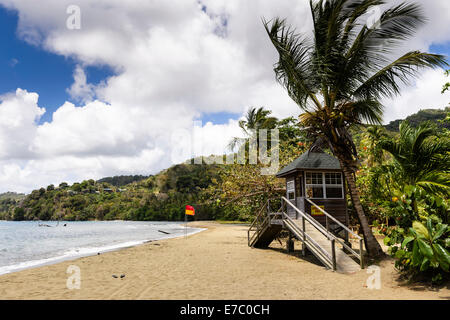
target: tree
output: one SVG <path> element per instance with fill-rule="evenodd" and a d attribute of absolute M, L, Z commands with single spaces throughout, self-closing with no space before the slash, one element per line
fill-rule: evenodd
<path fill-rule="evenodd" d="M 444 85 L 442 89 L 442 92 L 441 93 L 443 94 L 450 89 L 450 82 L 448 82 L 445 84 Z M 447 75 L 445 76 L 450 76 L 450 69 L 449 69 L 447 70 L 446 70 L 445 74 Z"/>
<path fill-rule="evenodd" d="M 400 136 L 396 139 L 382 139 L 379 144 L 382 149 L 389 152 L 393 156 L 394 160 L 391 171 L 395 173 L 395 177 L 394 181 L 399 185 L 409 185 L 418 186 L 432 193 L 441 193 L 447 196 L 450 194 L 450 139 L 443 137 L 438 137 L 437 128 L 429 123 L 424 123 L 416 128 L 412 127 L 405 121 L 400 124 Z"/>
<path fill-rule="evenodd" d="M 14 210 L 13 216 L 13 220 L 18 221 L 24 220 L 25 214 L 25 210 L 23 208 L 19 207 L 15 207 Z"/>
<path fill-rule="evenodd" d="M 367 133 L 369 141 L 368 154 L 368 164 L 371 168 L 375 163 L 381 165 L 383 161 L 383 152 L 382 148 L 378 144 L 379 141 L 387 136 L 386 132 L 382 126 L 371 126 L 367 128 Z"/>
<path fill-rule="evenodd" d="M 400 91 L 400 82 L 408 83 L 409 78 L 417 75 L 419 70 L 423 68 L 447 66 L 444 56 L 414 51 L 408 52 L 390 63 L 393 50 L 400 42 L 408 39 L 425 20 L 420 7 L 415 4 L 402 3 L 384 11 L 377 22 L 370 27 L 366 23 L 368 14 L 371 9 L 386 4 L 385 0 L 311 0 L 310 4 L 313 21 L 313 37 L 296 34 L 295 30 L 287 25 L 285 20 L 277 18 L 272 21 L 263 21 L 267 34 L 279 55 L 279 59 L 274 69 L 278 82 L 284 86 L 290 96 L 304 112 L 300 117 L 300 121 L 315 142 L 313 146 L 325 144 L 340 161 L 347 183 L 352 201 L 360 222 L 368 254 L 372 257 L 384 255 L 381 247 L 373 235 L 360 201 L 360 194 L 355 181 L 355 174 L 358 164 L 357 151 L 349 130 L 353 127 L 368 122 L 374 124 L 380 124 L 383 111 L 382 98 L 396 96 Z"/>
<path fill-rule="evenodd" d="M 239 120 L 239 126 L 243 131 L 247 137 L 256 137 L 256 142 L 258 145 L 258 129 L 274 129 L 277 123 L 278 119 L 274 117 L 269 117 L 272 111 L 264 109 L 264 107 L 257 108 L 251 107 L 247 112 L 245 120 Z M 246 144 L 241 143 L 245 140 L 234 136 L 228 145 L 232 151 L 236 146 L 241 147 Z"/>
<path fill-rule="evenodd" d="M 260 209 L 261 204 L 265 203 L 269 199 L 276 199 L 285 193 L 285 183 L 283 179 L 276 178 L 274 175 L 262 175 L 260 170 L 266 166 L 260 162 L 253 164 L 246 163 L 244 164 L 233 164 L 224 166 L 219 169 L 219 179 L 213 179 L 212 184 L 203 195 L 205 199 L 205 203 L 214 202 L 225 212 L 224 218 L 238 220 L 249 220 L 254 217 L 255 212 Z M 306 148 L 306 144 L 299 141 L 304 139 L 303 133 L 300 129 L 296 120 L 292 117 L 283 119 L 278 121 L 274 117 L 270 121 L 270 126 L 265 120 L 260 121 L 260 125 L 254 125 L 255 121 L 249 121 L 254 116 L 248 116 L 257 112 L 250 110 L 247 115 L 247 120 L 243 121 L 241 126 L 246 134 L 250 134 L 250 128 L 260 127 L 275 129 L 279 129 L 279 139 L 278 150 L 280 166 L 282 167 L 293 161 L 298 156 L 300 144 Z M 271 111 L 265 110 L 265 115 L 269 115 Z M 247 147 L 247 144 L 242 144 L 240 148 Z M 271 146 L 272 151 L 275 146 Z"/>
<path fill-rule="evenodd" d="M 68 187 L 68 183 L 64 182 L 63 182 L 59 184 L 59 188 L 62 189 L 64 189 Z"/>

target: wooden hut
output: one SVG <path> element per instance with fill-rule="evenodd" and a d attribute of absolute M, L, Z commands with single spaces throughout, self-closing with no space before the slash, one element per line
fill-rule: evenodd
<path fill-rule="evenodd" d="M 258 248 L 266 248 L 283 230 L 288 231 L 289 235 L 286 245 L 288 252 L 294 250 L 294 238 L 302 242 L 302 252 L 304 256 L 307 250 L 314 254 L 326 267 L 341 272 L 353 272 L 364 267 L 363 239 L 347 226 L 349 222 L 347 210 L 344 175 L 337 158 L 323 152 L 306 152 L 276 174 L 277 177 L 286 179 L 286 197 L 281 197 L 281 208 L 277 211 L 272 211 L 270 201 L 260 209 L 248 230 L 248 246 Z M 350 233 L 354 239 L 359 240 L 359 252 L 355 251 L 349 241 Z"/>
<path fill-rule="evenodd" d="M 315 218 L 319 222 L 324 225 L 326 221 L 325 216 L 312 202 L 322 209 L 347 226 L 349 221 L 348 216 L 345 189 L 345 181 L 341 167 L 338 159 L 324 152 L 310 152 L 308 151 L 279 171 L 275 176 L 286 179 L 286 198 L 299 209 Z M 286 212 L 291 218 L 296 219 L 298 214 L 293 208 L 289 207 Z M 338 226 L 330 225 L 331 229 Z"/>

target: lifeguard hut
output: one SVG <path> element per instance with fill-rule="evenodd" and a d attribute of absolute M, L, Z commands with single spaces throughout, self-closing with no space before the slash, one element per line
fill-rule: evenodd
<path fill-rule="evenodd" d="M 314 254 L 327 268 L 344 272 L 350 272 L 363 267 L 363 239 L 348 228 L 349 220 L 347 207 L 345 181 L 339 160 L 324 152 L 308 152 L 304 153 L 277 173 L 276 177 L 286 179 L 286 196 L 281 198 L 281 208 L 277 211 L 273 211 L 269 202 L 262 208 L 248 230 L 248 243 L 250 247 L 264 248 L 269 246 L 282 230 L 289 231 L 288 250 L 293 250 L 293 244 L 292 237 L 302 241 L 302 251 L 305 256 L 307 250 Z M 349 241 L 350 235 L 359 241 L 359 253 L 354 250 Z"/>
<path fill-rule="evenodd" d="M 312 216 L 323 225 L 326 225 L 326 216 L 321 208 L 342 223 L 347 226 L 349 221 L 345 196 L 345 187 L 343 173 L 338 159 L 324 152 L 306 152 L 289 164 L 276 174 L 277 178 L 286 178 L 286 198 L 299 209 Z M 287 207 L 287 214 L 294 219 L 300 218 L 298 212 L 292 207 Z M 332 221 L 330 221 L 330 228 L 335 232 L 342 228 Z"/>

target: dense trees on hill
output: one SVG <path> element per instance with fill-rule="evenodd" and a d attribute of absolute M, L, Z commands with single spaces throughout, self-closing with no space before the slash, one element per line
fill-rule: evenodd
<path fill-rule="evenodd" d="M 0 218 L 15 220 L 88 220 L 93 219 L 160 220 L 182 220 L 184 216 L 184 205 L 189 204 L 197 204 L 200 191 L 208 186 L 216 176 L 216 166 L 180 164 L 172 167 L 155 176 L 145 177 L 141 176 L 115 177 L 95 181 L 91 179 L 70 185 L 64 182 L 57 187 L 52 185 L 32 191 L 29 195 L 20 200 L 8 198 L 0 200 Z M 196 209 L 199 217 L 214 219 L 216 210 L 199 205 Z M 127 180 L 132 182 L 124 185 Z"/>
<path fill-rule="evenodd" d="M 110 184 L 117 187 L 126 185 L 131 183 L 134 182 L 140 181 L 148 178 L 150 176 L 136 175 L 122 175 L 120 176 L 106 177 L 99 180 L 97 181 L 101 183 L 104 182 Z"/>

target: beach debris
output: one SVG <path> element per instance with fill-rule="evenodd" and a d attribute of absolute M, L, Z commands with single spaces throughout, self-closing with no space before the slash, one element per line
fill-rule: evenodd
<path fill-rule="evenodd" d="M 45 224 L 40 224 L 37 226 L 42 227 L 53 227 L 51 225 Z"/>
<path fill-rule="evenodd" d="M 114 274 L 111 276 L 114 278 L 118 278 L 118 276 Z"/>
<path fill-rule="evenodd" d="M 121 274 L 120 277 L 121 279 L 125 277 L 125 274 Z"/>
<path fill-rule="evenodd" d="M 170 234 L 170 233 L 165 231 L 159 230 L 157 231 L 165 234 Z"/>

